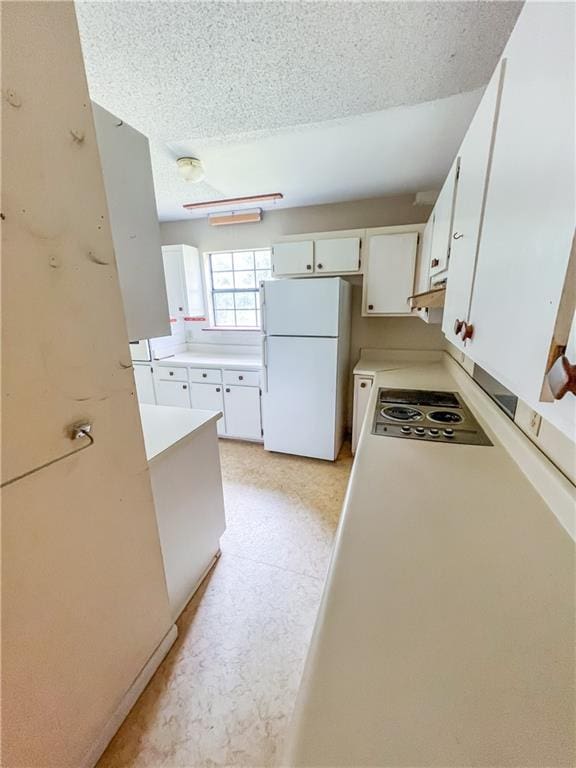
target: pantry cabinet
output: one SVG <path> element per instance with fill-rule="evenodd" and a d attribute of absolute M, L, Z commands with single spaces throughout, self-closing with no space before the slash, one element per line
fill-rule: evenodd
<path fill-rule="evenodd" d="M 199 409 L 218 411 L 224 412 L 224 401 L 222 384 L 194 383 L 190 383 L 190 389 L 191 407 Z M 217 431 L 220 436 L 226 434 L 226 425 L 224 415 L 217 423 Z"/>
<path fill-rule="evenodd" d="M 465 341 L 462 337 L 464 324 L 468 323 L 470 303 L 483 217 L 484 199 L 488 182 L 492 143 L 497 119 L 497 109 L 505 67 L 503 62 L 497 68 L 488 85 L 459 151 L 460 162 L 458 184 L 454 207 L 450 260 L 442 329 L 448 340 L 460 349 L 464 349 Z"/>
<path fill-rule="evenodd" d="M 231 437 L 238 437 L 256 440 L 262 440 L 260 388 L 251 386 L 230 385 L 224 387 L 224 405 L 226 417 L 226 434 Z"/>
<path fill-rule="evenodd" d="M 373 377 L 355 375 L 354 381 L 353 418 L 352 441 L 352 453 L 355 453 L 358 443 L 368 404 L 373 383 Z"/>
<path fill-rule="evenodd" d="M 366 316 L 391 315 L 412 315 L 408 299 L 414 292 L 415 269 L 419 237 L 419 230 L 424 227 L 413 227 L 414 231 L 391 231 L 391 228 L 368 230 L 366 234 L 366 247 L 364 271 L 362 314 Z"/>

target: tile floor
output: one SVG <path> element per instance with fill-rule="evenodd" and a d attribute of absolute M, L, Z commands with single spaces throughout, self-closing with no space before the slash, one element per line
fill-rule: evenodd
<path fill-rule="evenodd" d="M 220 440 L 227 521 L 227 530 L 222 539 L 222 556 L 178 621 L 179 636 L 171 651 L 101 759 L 97 768 L 214 768 L 218 766 L 261 768 L 275 765 L 281 754 L 322 590 L 333 538 L 353 461 L 346 446 L 337 462 L 331 463 L 265 452 L 260 445 Z"/>

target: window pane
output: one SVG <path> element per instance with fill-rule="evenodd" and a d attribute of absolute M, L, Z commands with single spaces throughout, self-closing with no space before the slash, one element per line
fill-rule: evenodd
<path fill-rule="evenodd" d="M 261 280 L 267 280 L 271 279 L 272 275 L 271 274 L 271 270 L 258 270 L 256 273 L 256 278 L 259 286 Z"/>
<path fill-rule="evenodd" d="M 213 275 L 213 287 L 217 289 L 234 288 L 233 277 L 233 272 L 215 272 Z"/>
<path fill-rule="evenodd" d="M 254 270 L 254 255 L 252 251 L 247 251 L 245 252 L 234 252 L 233 256 L 234 270 L 238 271 L 241 270 Z"/>
<path fill-rule="evenodd" d="M 230 292 L 230 293 L 213 293 L 214 309 L 234 309 L 234 293 Z"/>
<path fill-rule="evenodd" d="M 242 272 L 234 272 L 235 288 L 256 288 L 255 279 L 255 275 L 253 271 L 246 271 Z"/>
<path fill-rule="evenodd" d="M 215 310 L 215 324 L 218 326 L 235 326 L 235 312 L 227 310 Z"/>
<path fill-rule="evenodd" d="M 235 303 L 236 309 L 254 309 L 256 306 L 256 293 L 247 293 L 239 292 L 235 294 Z"/>
<path fill-rule="evenodd" d="M 247 326 L 252 327 L 256 326 L 256 310 L 237 310 L 236 315 L 237 325 L 242 326 Z"/>
<path fill-rule="evenodd" d="M 271 254 L 270 250 L 262 250 L 260 251 L 256 251 L 255 254 L 256 269 L 271 269 Z"/>
<path fill-rule="evenodd" d="M 232 269 L 232 254 L 228 253 L 215 253 L 211 255 L 211 262 L 213 271 L 223 271 Z"/>

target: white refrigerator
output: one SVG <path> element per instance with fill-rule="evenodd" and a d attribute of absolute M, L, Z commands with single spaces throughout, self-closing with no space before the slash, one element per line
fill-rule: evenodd
<path fill-rule="evenodd" d="M 338 277 L 330 278 L 310 278 L 264 281 L 261 285 L 261 296 L 263 339 L 263 394 L 262 398 L 264 447 L 268 450 L 330 460 L 336 459 L 344 437 L 350 338 L 350 284 Z"/>

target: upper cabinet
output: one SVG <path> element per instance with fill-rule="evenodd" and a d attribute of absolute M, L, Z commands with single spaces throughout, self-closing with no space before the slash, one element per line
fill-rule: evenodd
<path fill-rule="evenodd" d="M 275 277 L 286 276 L 358 273 L 361 265 L 360 257 L 361 240 L 364 230 L 353 230 L 330 233 L 322 233 L 298 236 L 291 236 L 285 240 L 272 246 L 272 269 Z"/>
<path fill-rule="evenodd" d="M 447 270 L 450 253 L 455 197 L 459 174 L 460 158 L 457 157 L 446 179 L 435 205 L 432 215 L 434 224 L 429 249 L 429 275 L 432 276 Z"/>
<path fill-rule="evenodd" d="M 464 346 L 463 329 L 469 318 L 469 310 L 481 232 L 483 207 L 489 175 L 491 151 L 497 116 L 497 110 L 504 67 L 502 62 L 497 68 L 489 83 L 459 151 L 459 173 L 454 208 L 452 235 L 450 246 L 450 263 L 442 329 L 448 340 L 460 348 Z"/>
<path fill-rule="evenodd" d="M 113 241 L 129 339 L 134 340 L 169 335 L 170 329 L 162 260 L 160 234 L 155 198 L 148 139 L 143 135 L 93 102 L 92 107 L 104 182 Z"/>
<path fill-rule="evenodd" d="M 394 231 L 394 227 L 366 231 L 366 248 L 364 270 L 362 314 L 366 316 L 383 315 L 412 315 L 408 299 L 414 292 L 415 270 L 420 230 L 423 226 L 414 226 L 413 231 Z"/>
<path fill-rule="evenodd" d="M 197 248 L 187 245 L 171 245 L 162 247 L 162 255 L 169 312 L 171 320 L 187 317 L 204 317 L 205 313 L 204 297 L 202 283 L 202 275 L 199 252 Z"/>

